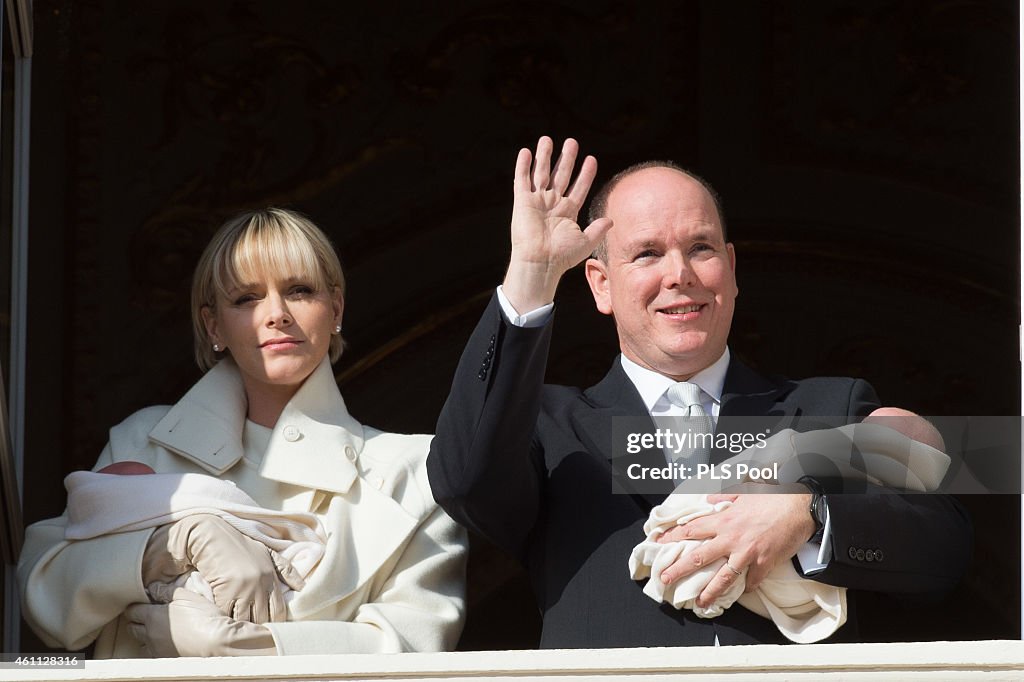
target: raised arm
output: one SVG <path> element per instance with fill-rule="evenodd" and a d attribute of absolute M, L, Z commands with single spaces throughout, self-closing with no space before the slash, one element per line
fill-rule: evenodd
<path fill-rule="evenodd" d="M 520 555 L 538 513 L 544 468 L 543 454 L 532 440 L 541 403 L 551 324 L 526 329 L 511 324 L 494 297 L 471 336 L 457 368 L 451 391 L 439 419 L 427 464 L 434 496 L 452 517 L 515 555 Z M 570 183 L 578 151 L 575 140 L 567 140 L 551 172 L 552 141 L 545 136 L 538 142 L 535 159 L 528 149 L 521 150 L 516 163 L 512 223 L 512 255 L 502 291 L 517 313 L 525 314 L 552 302 L 560 277 L 594 250 L 612 223 L 603 218 L 582 231 L 575 220 L 596 173 L 596 160 L 587 156 L 574 183 Z"/>

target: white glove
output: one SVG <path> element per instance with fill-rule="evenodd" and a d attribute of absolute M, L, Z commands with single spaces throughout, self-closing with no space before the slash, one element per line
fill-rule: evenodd
<path fill-rule="evenodd" d="M 151 587 L 154 598 L 161 600 L 170 599 L 167 604 L 133 604 L 125 610 L 129 631 L 152 657 L 159 658 L 186 656 L 216 656 L 273 655 L 277 653 L 271 632 L 264 626 L 225 617 L 212 602 L 184 588 L 177 588 L 157 583 Z"/>
<path fill-rule="evenodd" d="M 195 514 L 158 529 L 150 538 L 142 561 L 142 581 L 148 588 L 151 583 L 169 583 L 182 574 L 194 569 L 200 573 L 212 590 L 214 602 L 223 614 L 236 620 L 257 623 L 287 621 L 286 606 L 278 576 L 292 589 L 301 590 L 305 581 L 288 561 L 261 543 L 246 536 L 219 517 L 211 514 Z"/>

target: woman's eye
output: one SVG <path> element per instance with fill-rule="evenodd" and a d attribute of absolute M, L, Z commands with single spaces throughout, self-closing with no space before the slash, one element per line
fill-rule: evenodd
<path fill-rule="evenodd" d="M 296 285 L 289 290 L 289 294 L 296 297 L 302 297 L 311 295 L 315 292 L 312 286 L 306 285 Z"/>
<path fill-rule="evenodd" d="M 244 305 L 258 300 L 256 295 L 250 293 L 248 294 L 244 294 L 237 297 L 233 300 L 233 305 L 238 306 Z"/>

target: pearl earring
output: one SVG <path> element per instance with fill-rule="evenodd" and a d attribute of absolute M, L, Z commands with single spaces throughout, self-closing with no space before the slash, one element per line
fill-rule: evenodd
<path fill-rule="evenodd" d="M 339 324 L 337 325 L 336 325 L 334 329 L 335 333 L 340 333 L 341 329 L 341 325 Z"/>
<path fill-rule="evenodd" d="M 215 343 L 213 345 L 213 350 L 214 352 L 218 352 L 220 351 L 220 347 L 219 344 Z"/>

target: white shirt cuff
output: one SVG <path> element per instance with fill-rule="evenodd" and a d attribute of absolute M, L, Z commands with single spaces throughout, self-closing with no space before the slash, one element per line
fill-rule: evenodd
<path fill-rule="evenodd" d="M 826 505 L 826 517 L 821 544 L 809 542 L 804 544 L 797 552 L 797 559 L 804 575 L 813 575 L 820 572 L 826 568 L 830 560 L 831 535 L 830 514 Z"/>
<path fill-rule="evenodd" d="M 544 326 L 550 318 L 553 308 L 553 302 L 545 305 L 521 315 L 512 305 L 503 292 L 501 284 L 497 288 L 497 295 L 499 304 L 505 316 L 511 324 L 518 327 L 531 328 Z"/>

